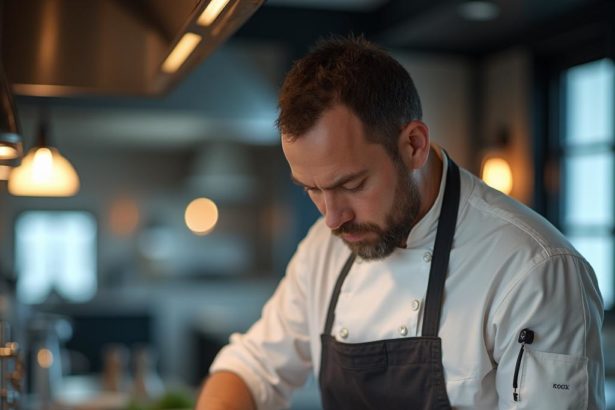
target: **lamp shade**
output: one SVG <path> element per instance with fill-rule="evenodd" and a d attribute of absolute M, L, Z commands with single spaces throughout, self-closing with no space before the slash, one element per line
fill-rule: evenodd
<path fill-rule="evenodd" d="M 8 183 L 9 194 L 20 196 L 33 196 L 58 197 L 73 196 L 78 192 L 80 185 L 79 177 L 71 163 L 54 147 L 48 146 L 46 140 L 46 126 L 42 123 L 39 133 L 38 143 L 28 151 L 27 155 L 22 159 L 22 164 L 11 172 Z"/>

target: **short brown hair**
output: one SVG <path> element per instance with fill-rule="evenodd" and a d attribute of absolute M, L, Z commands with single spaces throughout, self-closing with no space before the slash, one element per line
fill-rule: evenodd
<path fill-rule="evenodd" d="M 368 140 L 381 144 L 396 158 L 397 154 L 397 138 L 402 126 L 410 121 L 422 119 L 422 111 L 419 97 L 411 77 L 401 64 L 383 50 L 361 37 L 333 37 L 320 41 L 306 56 L 295 62 L 283 83 L 279 97 L 279 115 L 276 124 L 281 133 L 286 134 L 291 138 L 296 138 L 308 131 L 326 110 L 339 103 L 343 104 L 353 111 L 360 119 L 365 127 Z"/>

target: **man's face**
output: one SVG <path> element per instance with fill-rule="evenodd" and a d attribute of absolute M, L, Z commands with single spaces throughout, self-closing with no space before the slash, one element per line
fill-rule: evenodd
<path fill-rule="evenodd" d="M 420 199 L 418 189 L 401 161 L 394 161 L 382 145 L 369 142 L 366 138 L 361 120 L 343 105 L 336 105 L 325 112 L 310 130 L 292 141 L 282 134 L 282 148 L 290 166 L 293 180 L 304 188 L 323 216 L 328 227 L 363 259 L 376 259 L 385 257 L 392 253 L 397 246 L 405 246 L 406 238 L 419 213 Z"/>

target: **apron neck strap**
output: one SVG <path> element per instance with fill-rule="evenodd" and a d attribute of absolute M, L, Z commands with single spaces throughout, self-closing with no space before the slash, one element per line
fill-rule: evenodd
<path fill-rule="evenodd" d="M 459 168 L 452 160 L 448 159 L 448 165 L 445 188 L 432 257 L 425 306 L 425 311 L 421 336 L 428 337 L 437 337 L 444 292 L 444 287 L 448 269 L 450 253 L 456 226 L 460 195 L 460 177 Z"/>
<path fill-rule="evenodd" d="M 335 310 L 338 300 L 341 288 L 344 281 L 349 272 L 352 265 L 356 257 L 356 253 L 351 253 L 344 265 L 339 275 L 335 285 L 329 305 L 325 326 L 324 333 L 322 333 L 326 335 L 330 335 L 335 317 Z"/>

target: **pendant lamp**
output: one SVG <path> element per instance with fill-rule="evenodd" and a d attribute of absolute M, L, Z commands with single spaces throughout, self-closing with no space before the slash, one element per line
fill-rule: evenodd
<path fill-rule="evenodd" d="M 509 160 L 510 155 L 509 148 L 509 131 L 507 127 L 501 127 L 501 128 L 493 143 L 489 145 L 483 154 L 483 159 L 481 167 L 481 179 L 488 185 L 508 195 L 512 192 L 514 183 L 512 169 Z"/>
<path fill-rule="evenodd" d="M 48 125 L 46 120 L 41 120 L 36 143 L 22 160 L 22 164 L 11 172 L 8 184 L 9 193 L 16 196 L 63 197 L 75 195 L 79 191 L 80 183 L 79 178 L 73 166 L 65 157 L 60 154 L 59 150 L 48 143 Z"/>
<path fill-rule="evenodd" d="M 14 167 L 19 165 L 23 152 L 22 143 L 22 139 L 19 134 L 19 129 L 14 102 L 11 93 L 8 82 L 6 79 L 3 68 L 0 63 L 0 167 Z"/>

